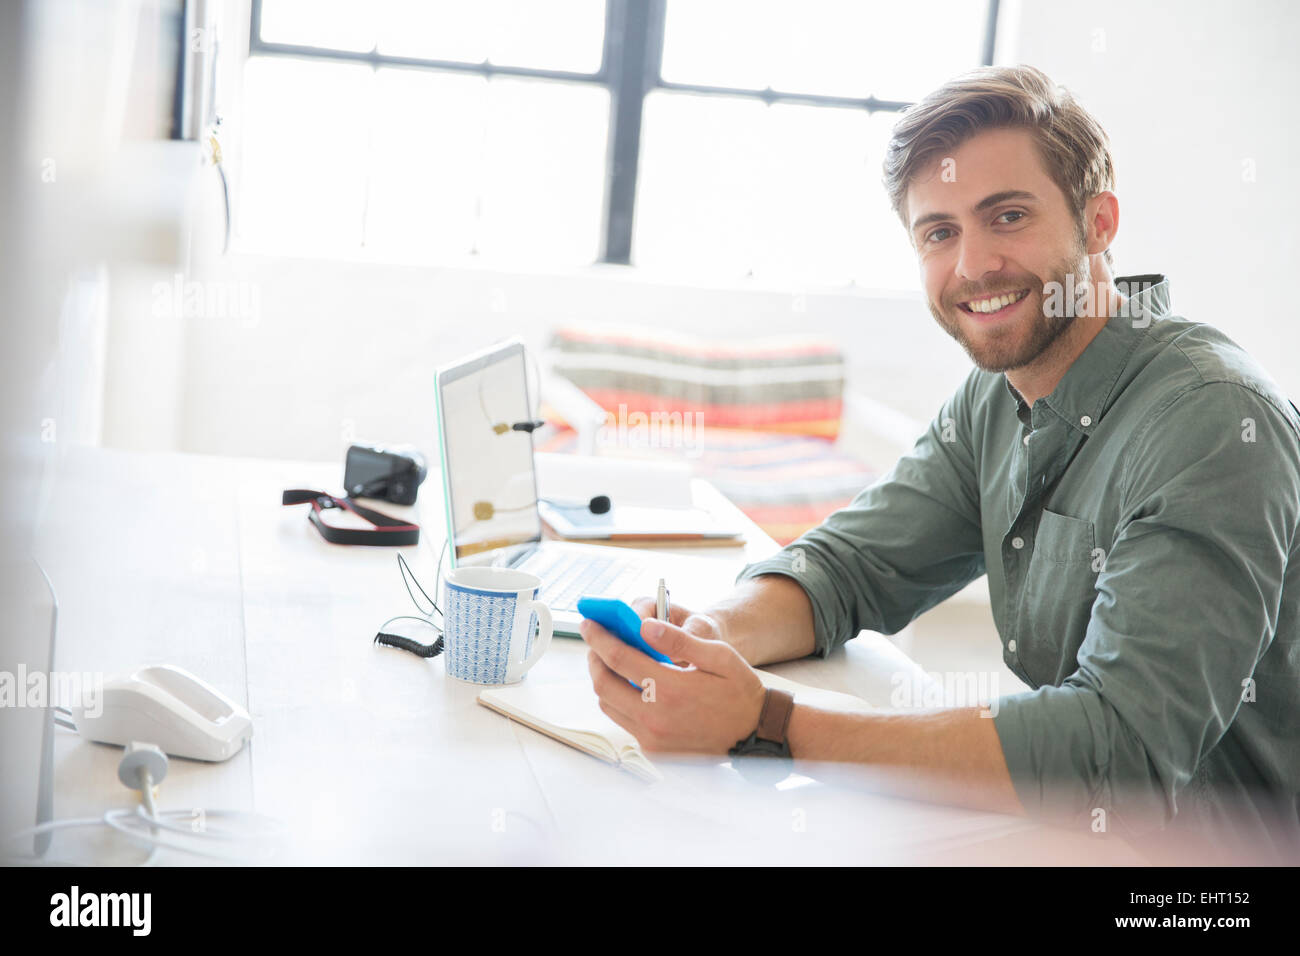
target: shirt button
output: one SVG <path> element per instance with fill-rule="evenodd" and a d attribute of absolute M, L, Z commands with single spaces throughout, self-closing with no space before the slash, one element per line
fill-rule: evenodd
<path fill-rule="evenodd" d="M 1090 426 L 1092 424 L 1092 420 L 1090 416 L 1085 415 L 1080 418 L 1080 422 L 1081 426 L 1086 427 Z"/>
<path fill-rule="evenodd" d="M 1012 639 L 1008 641 L 1007 647 L 1008 651 L 1013 653 L 1016 651 L 1017 643 L 1015 639 Z"/>
<path fill-rule="evenodd" d="M 1011 544 L 1014 549 L 1019 550 L 1023 548 L 1025 543 L 1022 537 L 1017 536 L 1012 539 Z"/>

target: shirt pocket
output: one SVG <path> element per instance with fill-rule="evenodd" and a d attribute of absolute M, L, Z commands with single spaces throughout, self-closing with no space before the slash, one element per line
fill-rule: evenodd
<path fill-rule="evenodd" d="M 1087 627 L 1096 593 L 1097 572 L 1094 567 L 1095 532 L 1093 522 L 1044 510 L 1040 514 L 1022 592 L 1017 639 L 1020 664 L 1035 686 L 1046 684 L 1058 685 L 1077 669 L 1077 653 Z"/>

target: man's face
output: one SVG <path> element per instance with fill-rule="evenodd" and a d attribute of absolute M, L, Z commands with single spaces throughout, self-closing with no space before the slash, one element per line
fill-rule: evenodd
<path fill-rule="evenodd" d="M 1050 309 L 1051 315 L 1044 315 L 1047 284 L 1054 282 L 1067 289 L 1066 273 L 1073 273 L 1075 289 L 1091 280 L 1084 234 L 1064 195 L 1042 165 L 1030 131 L 1005 129 L 981 132 L 916 177 L 908 188 L 906 211 L 931 312 L 942 327 L 962 345 L 978 367 L 1000 373 L 1028 365 L 1064 333 L 1074 321 L 1073 309 Z M 992 312 L 984 312 L 989 297 L 1005 294 L 1020 299 L 1008 305 L 995 301 Z"/>

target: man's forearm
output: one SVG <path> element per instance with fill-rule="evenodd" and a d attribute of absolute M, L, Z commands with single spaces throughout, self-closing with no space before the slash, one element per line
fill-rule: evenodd
<path fill-rule="evenodd" d="M 868 769 L 872 788 L 912 798 L 1014 814 L 1025 813 L 1015 791 L 993 720 L 975 708 L 906 713 L 870 714 L 831 712 L 801 704 L 795 706 L 787 731 L 792 754 L 798 761 L 853 764 Z M 706 637 L 722 637 L 753 666 L 806 657 L 816 650 L 813 608 L 805 590 L 787 575 L 760 575 L 740 583 L 728 598 L 705 609 L 700 616 L 711 618 L 719 633 L 707 624 L 692 627 L 688 618 L 685 629 Z"/>
<path fill-rule="evenodd" d="M 870 782 L 877 789 L 905 797 L 1023 816 L 1024 809 L 1015 792 L 993 719 L 981 716 L 981 708 L 961 708 L 915 713 L 858 714 L 826 711 L 804 705 L 796 705 L 786 732 L 793 756 L 799 761 L 840 762 L 867 765 L 872 771 Z"/>
<path fill-rule="evenodd" d="M 703 613 L 714 619 L 721 627 L 723 639 L 736 648 L 750 665 L 755 666 L 806 657 L 814 652 L 816 645 L 812 605 L 803 587 L 784 575 L 762 575 L 740 583 L 728 598 L 707 608 Z"/>

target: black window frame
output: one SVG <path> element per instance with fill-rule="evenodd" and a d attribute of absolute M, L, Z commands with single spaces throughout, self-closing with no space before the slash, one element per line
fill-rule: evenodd
<path fill-rule="evenodd" d="M 393 67 L 480 74 L 485 77 L 508 76 L 601 85 L 609 90 L 610 108 L 605 165 L 600 248 L 597 262 L 630 265 L 644 103 L 646 95 L 655 90 L 758 99 L 769 104 L 783 102 L 881 112 L 900 112 L 911 102 L 782 91 L 669 82 L 662 78 L 662 59 L 667 0 L 607 0 L 601 64 L 597 72 L 587 73 L 498 65 L 486 60 L 476 63 L 396 56 L 380 53 L 377 48 L 363 52 L 264 41 L 261 37 L 262 0 L 251 0 L 249 56 L 282 56 L 370 64 L 372 68 Z M 999 0 L 987 0 L 981 64 L 993 64 Z"/>

